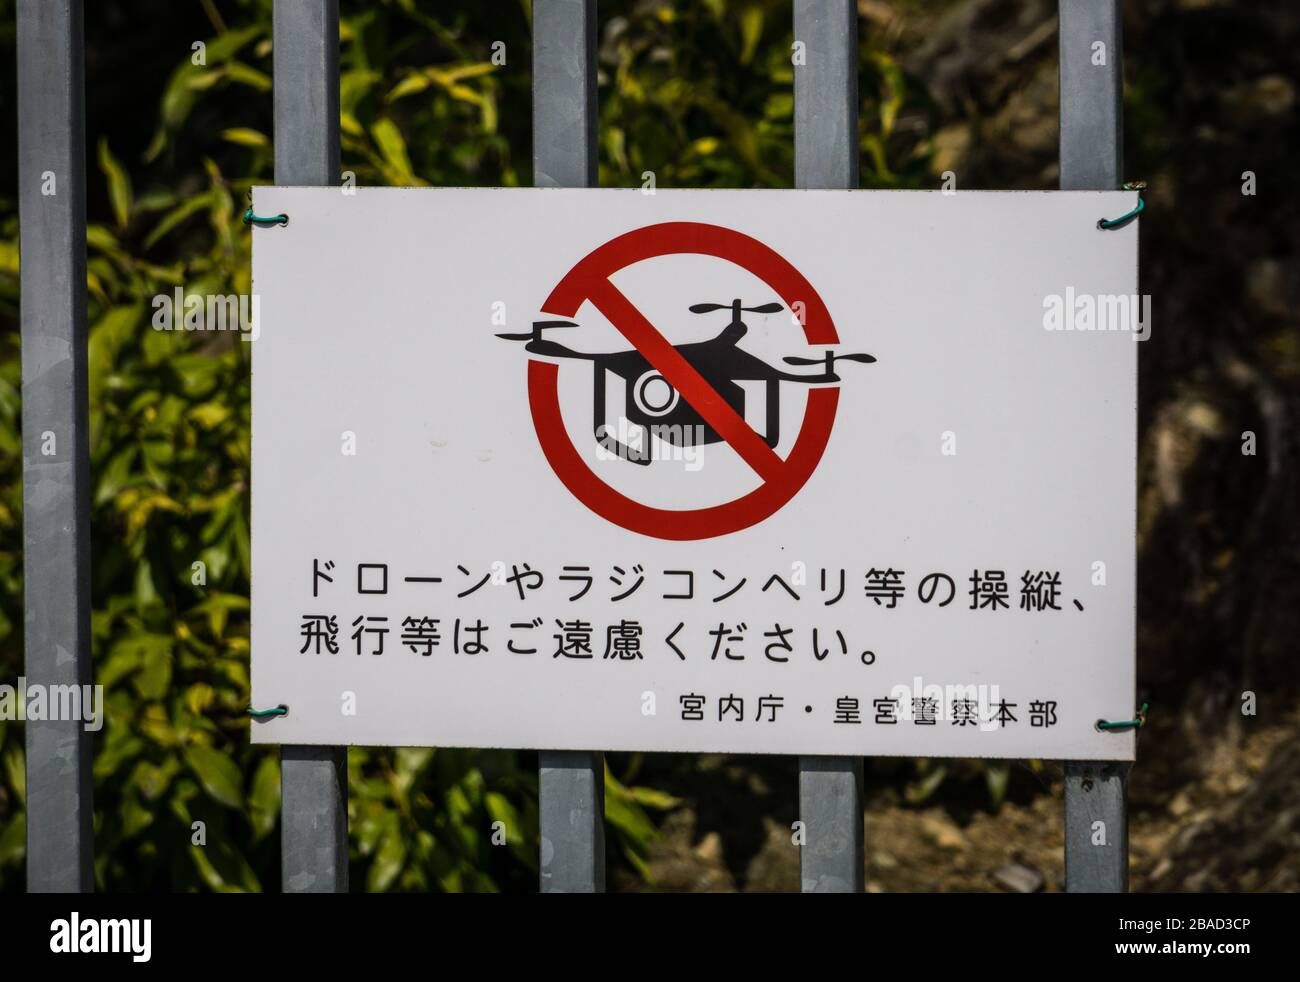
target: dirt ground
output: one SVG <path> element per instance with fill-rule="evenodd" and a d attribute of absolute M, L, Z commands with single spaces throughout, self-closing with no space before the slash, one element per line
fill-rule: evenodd
<path fill-rule="evenodd" d="M 1130 783 L 1130 873 L 1132 891 L 1232 892 L 1300 890 L 1300 711 L 1271 726 L 1247 718 L 1189 760 L 1176 725 L 1154 726 L 1144 735 Z M 945 804 L 908 804 L 908 786 L 883 782 L 869 771 L 864 841 L 867 892 L 1050 892 L 1064 889 L 1063 818 L 1059 765 L 1016 765 L 1007 799 L 995 808 L 975 784 L 944 794 Z M 688 783 L 673 790 L 694 800 L 667 814 L 649 859 L 652 882 L 647 886 L 626 873 L 615 876 L 616 889 L 676 892 L 766 892 L 799 890 L 799 854 L 789 825 L 795 820 L 797 778 L 792 759 L 712 756 L 698 759 L 692 771 L 684 759 L 671 771 Z M 653 779 L 661 787 L 678 783 L 666 774 Z"/>

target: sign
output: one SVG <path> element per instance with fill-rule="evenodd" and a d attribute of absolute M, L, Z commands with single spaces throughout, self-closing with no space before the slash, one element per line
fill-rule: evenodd
<path fill-rule="evenodd" d="M 288 714 L 253 723 L 254 742 L 822 754 L 1132 759 L 1134 734 L 1094 725 L 1133 716 L 1136 342 L 1145 326 L 1136 281 L 1136 226 L 1102 232 L 1097 219 L 1130 210 L 1132 193 L 358 189 L 260 188 L 255 212 L 290 215 L 289 225 L 254 232 L 254 290 L 261 314 L 253 349 L 253 703 L 288 707 Z"/>

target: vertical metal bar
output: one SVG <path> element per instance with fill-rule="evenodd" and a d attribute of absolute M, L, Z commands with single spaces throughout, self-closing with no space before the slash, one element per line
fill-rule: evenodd
<path fill-rule="evenodd" d="M 533 29 L 533 142 L 534 185 L 538 187 L 589 187 L 597 184 L 596 121 L 596 0 L 534 0 L 532 7 Z M 604 792 L 604 758 L 601 752 L 542 751 L 539 755 L 540 888 L 543 893 L 603 892 L 605 885 Z"/>
<path fill-rule="evenodd" d="M 539 187 L 592 187 L 598 183 L 596 133 L 596 0 L 535 0 L 532 6 L 533 30 L 533 142 L 534 186 Z"/>
<path fill-rule="evenodd" d="M 850 189 L 858 187 L 859 174 L 858 159 L 857 14 L 854 0 L 794 0 L 794 39 L 803 48 L 795 52 L 794 78 L 795 158 L 795 185 L 801 189 Z"/>
<path fill-rule="evenodd" d="M 339 123 L 338 0 L 276 0 L 273 16 L 275 181 L 278 185 L 318 186 L 340 183 Z"/>
<path fill-rule="evenodd" d="M 91 682 L 88 403 L 87 369 L 83 12 L 81 0 L 20 0 L 17 12 L 23 479 L 24 487 L 25 676 L 28 685 L 88 686 Z M 91 741 L 81 719 L 26 721 L 26 808 L 28 888 L 31 892 L 90 892 L 93 888 Z"/>
<path fill-rule="evenodd" d="M 794 39 L 800 47 L 794 51 L 795 182 L 799 189 L 857 188 L 858 180 L 857 10 L 854 0 L 794 0 Z M 803 892 L 861 892 L 864 884 L 863 837 L 863 763 L 861 758 L 804 756 L 799 759 L 799 814 L 805 836 L 800 851 L 801 883 Z"/>
<path fill-rule="evenodd" d="M 1065 767 L 1065 866 L 1067 891 L 1075 893 L 1124 893 L 1128 887 L 1128 840 L 1126 806 L 1127 778 L 1130 766 L 1126 763 L 1066 762 Z"/>
<path fill-rule="evenodd" d="M 348 892 L 347 749 L 342 747 L 282 746 L 281 751 L 281 805 L 282 891 L 290 893 L 317 893 Z"/>
<path fill-rule="evenodd" d="M 1118 188 L 1122 179 L 1123 125 L 1122 0 L 1059 0 L 1060 97 L 1060 185 L 1063 190 L 1109 190 Z M 1126 803 L 1127 776 L 1131 765 L 1082 762 L 1065 762 L 1065 847 L 1066 889 L 1071 892 L 1123 892 L 1127 891 L 1128 847 Z"/>
<path fill-rule="evenodd" d="M 801 756 L 799 760 L 799 816 L 803 823 L 804 841 L 800 848 L 801 887 L 803 892 L 822 893 L 861 892 L 864 886 L 863 830 L 863 763 L 862 758 Z"/>
<path fill-rule="evenodd" d="M 339 37 L 337 0 L 275 0 L 273 18 L 275 179 L 278 185 L 322 186 L 340 183 L 339 120 Z M 344 747 L 281 747 L 282 814 L 282 890 L 286 892 L 346 892 L 348 888 L 347 751 Z"/>
<path fill-rule="evenodd" d="M 539 755 L 540 833 L 540 888 L 542 893 L 599 893 L 605 890 L 604 784 L 604 754 L 599 752 L 573 751 L 541 751 Z"/>
<path fill-rule="evenodd" d="M 1122 177 L 1122 103 L 1123 97 L 1121 0 L 1059 0 L 1060 121 L 1060 186 L 1062 190 L 1118 190 Z"/>

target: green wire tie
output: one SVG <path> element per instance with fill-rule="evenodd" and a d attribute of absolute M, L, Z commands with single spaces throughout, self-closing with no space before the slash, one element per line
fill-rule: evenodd
<path fill-rule="evenodd" d="M 247 715 L 256 718 L 264 718 L 278 716 L 283 716 L 288 714 L 288 707 L 282 703 L 281 705 L 273 708 L 259 710 L 255 709 L 250 706 L 246 711 Z"/>
<path fill-rule="evenodd" d="M 1112 230 L 1121 228 L 1138 217 L 1144 211 L 1145 203 L 1140 194 L 1147 188 L 1146 182 L 1137 181 L 1125 183 L 1122 189 L 1137 191 L 1139 195 L 1137 206 L 1131 211 L 1115 219 L 1102 219 L 1098 221 L 1097 226 L 1101 230 Z"/>
<path fill-rule="evenodd" d="M 242 215 L 244 224 L 249 225 L 256 225 L 260 227 L 284 226 L 288 224 L 289 218 L 287 214 L 282 213 L 278 215 L 266 217 L 255 215 L 251 207 Z"/>
<path fill-rule="evenodd" d="M 1146 721 L 1148 703 L 1143 703 L 1137 713 L 1136 718 L 1132 720 L 1116 721 L 1098 720 L 1096 725 L 1099 730 L 1108 731 L 1113 730 L 1136 729 L 1142 727 Z"/>

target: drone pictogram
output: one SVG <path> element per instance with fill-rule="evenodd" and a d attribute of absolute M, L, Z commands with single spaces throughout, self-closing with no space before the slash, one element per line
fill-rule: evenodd
<path fill-rule="evenodd" d="M 610 352 L 587 352 L 575 350 L 544 336 L 545 331 L 578 327 L 577 322 L 566 320 L 533 321 L 531 333 L 505 333 L 496 335 L 506 340 L 526 342 L 525 350 L 531 354 L 561 359 L 587 360 L 593 363 L 593 432 L 599 445 L 623 458 L 645 466 L 652 462 L 650 435 L 680 447 L 684 442 L 712 444 L 726 441 L 640 351 L 634 348 Z M 842 381 L 834 366 L 841 361 L 872 363 L 877 359 L 866 353 L 836 354 L 828 350 L 821 359 L 793 356 L 782 358 L 787 365 L 824 366 L 821 374 L 796 374 L 774 366 L 738 347 L 750 328 L 743 321 L 742 313 L 772 314 L 785 309 L 779 302 L 746 307 L 740 298 L 727 303 L 696 302 L 687 309 L 699 315 L 730 309 L 732 319 L 717 335 L 705 341 L 672 346 L 741 418 L 745 416 L 746 391 L 741 382 L 764 382 L 764 429 L 759 435 L 767 447 L 776 447 L 780 439 L 780 383 L 822 384 Z M 641 439 L 625 443 L 617 438 L 607 421 L 607 374 L 620 378 L 624 386 L 623 416 L 628 425 L 639 428 Z"/>

